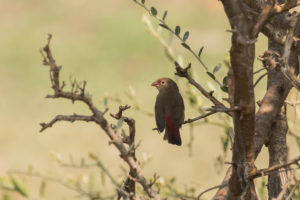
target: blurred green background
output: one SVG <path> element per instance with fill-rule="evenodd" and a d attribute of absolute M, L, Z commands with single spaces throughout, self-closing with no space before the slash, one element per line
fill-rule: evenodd
<path fill-rule="evenodd" d="M 158 40 L 149 33 L 141 19 L 144 11 L 130 0 L 104 0 L 98 1 L 76 0 L 69 1 L 55 0 L 50 1 L 30 0 L 0 0 L 0 95 L 0 177 L 13 169 L 26 170 L 28 165 L 32 165 L 35 170 L 57 176 L 73 177 L 79 174 L 83 176 L 93 172 L 65 169 L 51 158 L 51 151 L 58 155 L 68 163 L 70 153 L 76 163 L 91 151 L 98 156 L 115 177 L 121 174 L 120 166 L 125 166 L 114 147 L 108 145 L 108 138 L 99 127 L 91 123 L 77 122 L 73 124 L 65 122 L 58 123 L 43 133 L 39 133 L 39 122 L 49 122 L 56 114 L 89 114 L 86 106 L 79 103 L 72 104 L 70 101 L 45 99 L 45 95 L 51 92 L 48 68 L 42 65 L 42 58 L 39 51 L 46 43 L 48 33 L 54 34 L 51 45 L 53 53 L 58 64 L 63 66 L 60 77 L 69 84 L 70 77 L 79 80 L 87 80 L 87 91 L 91 94 L 98 107 L 104 109 L 103 100 L 104 96 L 119 97 L 130 105 L 138 102 L 144 110 L 152 112 L 157 91 L 149 85 L 159 77 L 174 77 L 174 66 L 166 57 L 162 46 Z M 125 113 L 136 119 L 137 132 L 136 140 L 142 142 L 137 155 L 142 161 L 144 153 L 151 154 L 152 159 L 143 170 L 147 178 L 151 178 L 154 172 L 166 179 L 177 176 L 176 185 L 182 190 L 189 185 L 197 185 L 197 192 L 221 183 L 227 165 L 220 173 L 216 173 L 215 160 L 222 152 L 220 137 L 225 134 L 223 129 L 208 124 L 194 127 L 193 155 L 189 156 L 187 145 L 189 138 L 189 126 L 182 127 L 183 147 L 173 146 L 162 140 L 162 136 L 151 130 L 155 125 L 154 118 L 133 109 Z M 229 26 L 220 1 L 207 0 L 171 1 L 148 0 L 145 4 L 155 6 L 160 17 L 164 10 L 168 10 L 167 22 L 172 28 L 179 24 L 183 31 L 190 31 L 188 42 L 192 48 L 198 50 L 201 46 L 205 46 L 202 58 L 211 69 L 223 60 L 230 47 L 231 34 L 226 32 Z M 175 39 L 172 45 L 178 55 L 182 55 L 186 63 L 191 62 L 201 84 L 208 88 L 207 82 L 209 79 L 200 65 Z M 75 194 L 55 184 L 50 184 L 46 192 L 46 199 L 73 199 Z M 40 180 L 25 179 L 33 183 L 30 187 L 33 196 L 37 196 Z M 257 53 L 261 55 L 267 42 L 265 38 L 259 38 Z M 189 107 L 186 100 L 186 119 L 200 115 Z M 260 99 L 264 93 L 265 79 L 258 86 L 256 98 Z M 267 167 L 266 152 L 257 161 L 258 167 Z M 111 113 L 116 112 L 119 104 L 109 99 L 108 104 Z M 100 190 L 110 192 L 115 191 L 108 180 L 106 185 L 101 186 Z M 130 92 L 131 87 L 135 92 L 135 102 L 127 100 L 126 93 Z M 291 156 L 300 154 L 292 140 Z M 255 69 L 261 68 L 261 63 L 256 63 Z M 223 67 L 220 74 L 224 75 L 227 70 Z M 182 87 L 186 80 L 178 80 Z M 117 122 L 107 115 L 111 123 Z M 226 161 L 230 161 L 232 156 L 228 154 Z M 206 194 L 207 199 L 215 192 Z M 22 198 L 17 194 L 14 199 Z M 204 99 L 204 106 L 209 107 Z M 218 94 L 226 95 L 219 90 Z"/>

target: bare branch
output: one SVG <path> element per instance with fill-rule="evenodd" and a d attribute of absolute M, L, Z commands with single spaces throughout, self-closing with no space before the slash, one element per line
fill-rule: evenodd
<path fill-rule="evenodd" d="M 249 177 L 253 179 L 254 178 L 255 178 L 267 175 L 272 172 L 275 171 L 276 171 L 282 168 L 286 168 L 292 165 L 298 165 L 296 166 L 300 167 L 299 160 L 300 162 L 300 156 L 297 157 L 290 161 L 286 163 L 282 164 L 278 164 L 265 169 L 261 169 L 256 171 L 256 173 L 249 176 Z"/>
<path fill-rule="evenodd" d="M 297 6 L 298 5 L 300 5 L 300 1 L 298 0 L 286 1 L 286 3 L 282 4 L 277 4 L 275 0 L 267 0 L 265 7 L 262 10 L 259 16 L 258 17 L 257 22 L 254 26 L 252 33 L 254 37 L 257 37 L 262 28 L 270 17 L 274 16 L 276 14 L 283 13 L 281 12 L 287 11 Z"/>
<path fill-rule="evenodd" d="M 200 116 L 190 119 L 186 120 L 183 122 L 182 121 L 182 126 L 184 124 L 191 123 L 198 120 L 205 118 L 211 115 L 216 113 L 218 111 L 212 111 L 210 112 L 209 112 Z"/>
<path fill-rule="evenodd" d="M 265 7 L 261 12 L 258 18 L 257 22 L 254 26 L 252 33 L 253 36 L 256 37 L 257 37 L 261 29 L 269 18 L 274 14 L 274 7 L 276 3 L 275 4 L 275 0 L 267 0 L 267 3 Z"/>
<path fill-rule="evenodd" d="M 212 187 L 207 189 L 202 192 L 197 196 L 196 200 L 199 200 L 202 195 L 206 193 L 215 189 L 221 189 L 226 186 L 228 186 L 228 183 L 223 183 L 223 184 Z"/>
<path fill-rule="evenodd" d="M 187 79 L 189 82 L 189 83 L 193 85 L 207 98 L 216 106 L 222 108 L 227 109 L 226 106 L 214 97 L 213 94 L 207 91 L 191 77 L 188 73 L 188 69 L 191 68 L 191 64 L 190 64 L 185 68 L 183 69 L 176 61 L 175 63 L 176 69 L 176 73 L 174 73 L 180 77 L 183 77 Z M 227 112 L 225 113 L 231 116 L 230 112 Z"/>
<path fill-rule="evenodd" d="M 281 70 L 284 75 L 296 89 L 300 91 L 300 80 L 298 80 L 298 79 L 291 70 L 289 66 L 288 61 L 290 55 L 292 44 L 293 46 L 294 38 L 294 34 L 296 26 L 300 19 L 300 13 L 294 12 L 291 17 L 290 19 L 289 28 L 286 40 L 284 47 L 284 51 L 282 57 L 283 61 L 283 65 L 281 66 Z"/>
<path fill-rule="evenodd" d="M 124 138 L 123 142 L 129 145 L 129 156 L 133 157 L 136 161 L 135 151 L 138 145 L 136 147 L 135 144 L 135 121 L 134 119 L 123 116 L 123 111 L 130 109 L 130 106 L 126 105 L 124 106 L 119 106 L 119 110 L 118 113 L 114 114 L 110 114 L 113 118 L 118 119 L 118 120 L 122 118 L 127 124 L 129 127 L 129 137 Z M 137 182 L 136 178 L 137 174 L 136 170 L 131 168 L 129 173 L 129 177 L 126 180 L 124 186 L 124 190 L 127 192 L 131 194 L 134 194 L 129 198 L 132 200 L 134 199 L 135 193 L 135 182 Z M 148 184 L 150 188 L 152 187 L 151 183 Z"/>
<path fill-rule="evenodd" d="M 293 188 L 290 192 L 289 197 L 288 195 L 287 199 L 291 199 L 293 194 L 294 194 L 295 190 L 297 189 L 299 185 L 299 181 L 297 181 Z"/>
<path fill-rule="evenodd" d="M 224 187 L 220 187 L 217 192 L 213 198 L 213 200 L 219 200 L 223 199 L 225 200 L 227 198 L 229 191 L 229 186 L 225 187 L 227 186 L 225 184 L 229 183 L 230 177 L 231 179 L 232 171 L 232 166 L 230 166 L 226 173 L 226 174 L 223 180 L 221 185 L 224 185 Z"/>
<path fill-rule="evenodd" d="M 48 128 L 52 127 L 56 122 L 61 121 L 68 121 L 72 123 L 76 121 L 84 121 L 89 122 L 94 121 L 94 117 L 92 116 L 86 116 L 74 114 L 72 115 L 58 115 L 52 120 L 48 123 L 40 123 L 40 124 L 42 127 L 40 131 L 41 132 Z"/>
<path fill-rule="evenodd" d="M 86 104 L 89 108 L 93 115 L 91 116 L 74 116 L 72 117 L 68 116 L 60 117 L 56 118 L 46 125 L 45 122 L 42 126 L 42 130 L 52 126 L 56 122 L 62 120 L 74 122 L 73 121 L 83 120 L 86 121 L 92 121 L 99 125 L 105 132 L 110 139 L 112 144 L 117 148 L 120 153 L 121 158 L 127 163 L 130 168 L 130 170 L 136 172 L 135 177 L 138 183 L 140 183 L 147 195 L 152 198 L 156 199 L 160 199 L 159 194 L 152 189 L 144 176 L 141 171 L 141 167 L 139 163 L 136 159 L 131 153 L 131 150 L 127 150 L 121 138 L 121 133 L 116 129 L 110 126 L 106 119 L 105 120 L 104 115 L 107 111 L 107 109 L 103 112 L 98 109 L 94 104 L 90 96 L 89 96 L 84 93 L 86 84 L 84 81 L 82 87 L 79 83 L 72 87 L 77 87 L 77 91 L 76 89 L 69 92 L 63 90 L 63 88 L 60 84 L 59 78 L 59 74 L 61 67 L 57 66 L 51 52 L 50 47 L 50 42 L 52 37 L 53 36 L 49 35 L 48 42 L 44 48 L 42 53 L 44 60 L 44 65 L 49 66 L 50 70 L 50 77 L 54 94 L 52 95 L 48 95 L 49 98 L 62 98 L 69 99 L 73 101 L 80 101 Z M 79 89 L 80 93 L 77 92 Z"/>
<path fill-rule="evenodd" d="M 295 107 L 300 104 L 300 101 L 293 102 L 288 100 L 286 100 L 285 103 L 293 107 Z"/>
<path fill-rule="evenodd" d="M 265 73 L 259 77 L 256 81 L 253 86 L 255 88 L 260 81 L 267 75 L 269 74 L 267 73 Z"/>
<path fill-rule="evenodd" d="M 68 189 L 77 193 L 82 196 L 89 197 L 87 198 L 92 199 L 99 198 L 100 193 L 91 193 L 90 191 L 86 191 L 80 184 L 73 184 L 69 181 L 65 181 L 61 179 L 52 177 L 47 175 L 44 175 L 38 172 L 25 172 L 16 170 L 12 170 L 8 172 L 11 174 L 17 174 L 30 177 L 34 177 L 39 178 L 45 181 L 49 182 L 56 183 Z"/>

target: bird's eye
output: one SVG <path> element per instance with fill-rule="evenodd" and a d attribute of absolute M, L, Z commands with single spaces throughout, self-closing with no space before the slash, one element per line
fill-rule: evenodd
<path fill-rule="evenodd" d="M 164 84 L 166 82 L 163 81 L 160 83 Z"/>

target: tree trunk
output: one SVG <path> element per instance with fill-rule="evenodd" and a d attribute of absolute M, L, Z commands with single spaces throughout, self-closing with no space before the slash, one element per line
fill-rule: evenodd
<path fill-rule="evenodd" d="M 251 30 L 252 24 L 246 17 L 243 12 L 241 2 L 237 0 L 223 0 L 222 2 L 233 32 L 232 37 L 232 44 L 230 54 L 232 75 L 229 76 L 229 92 L 231 103 L 231 107 L 239 107 L 242 111 L 233 113 L 233 118 L 235 135 L 233 149 L 233 164 L 232 175 L 229 182 L 229 193 L 227 198 L 231 200 L 240 199 L 256 199 L 256 195 L 253 181 L 248 178 L 248 175 L 255 171 L 254 160 L 254 132 L 255 110 L 255 104 L 253 82 L 253 65 L 255 53 L 255 43 L 251 41 Z"/>

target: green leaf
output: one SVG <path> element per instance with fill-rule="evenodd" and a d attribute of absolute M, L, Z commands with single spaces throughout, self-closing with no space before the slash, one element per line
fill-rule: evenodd
<path fill-rule="evenodd" d="M 172 177 L 170 180 L 171 185 L 172 184 L 176 182 L 176 177 Z"/>
<path fill-rule="evenodd" d="M 29 197 L 29 191 L 27 187 L 21 179 L 14 175 L 11 175 L 10 178 L 15 188 L 15 190 L 25 197 Z"/>
<path fill-rule="evenodd" d="M 189 32 L 188 31 L 186 32 L 185 33 L 183 37 L 183 42 L 185 43 L 189 36 Z"/>
<path fill-rule="evenodd" d="M 151 7 L 151 9 L 150 10 L 152 15 L 155 16 L 157 15 L 157 11 L 155 7 Z"/>
<path fill-rule="evenodd" d="M 97 187 L 96 184 L 95 176 L 93 174 L 89 174 L 89 192 L 92 194 L 95 192 Z"/>
<path fill-rule="evenodd" d="M 108 104 L 108 99 L 106 97 L 103 99 L 103 103 L 106 108 Z"/>
<path fill-rule="evenodd" d="M 228 85 L 228 77 L 226 75 L 223 79 L 223 85 L 226 86 Z"/>
<path fill-rule="evenodd" d="M 223 60 L 224 63 L 227 68 L 230 68 L 230 57 L 228 53 L 226 53 Z"/>
<path fill-rule="evenodd" d="M 221 136 L 222 145 L 223 149 L 223 152 L 226 152 L 229 140 L 229 137 L 227 136 Z"/>
<path fill-rule="evenodd" d="M 100 174 L 101 178 L 101 183 L 104 187 L 106 184 L 106 179 L 105 174 L 102 169 Z"/>
<path fill-rule="evenodd" d="M 228 87 L 223 85 L 223 86 L 220 87 L 223 92 L 228 93 Z"/>
<path fill-rule="evenodd" d="M 300 139 L 296 139 L 297 145 L 298 145 L 298 149 L 300 149 Z"/>
<path fill-rule="evenodd" d="M 190 49 L 189 45 L 188 45 L 185 43 L 181 43 L 181 45 L 187 49 Z"/>
<path fill-rule="evenodd" d="M 83 158 L 81 158 L 80 166 L 83 167 L 85 164 L 85 159 Z"/>
<path fill-rule="evenodd" d="M 14 186 L 11 181 L 9 177 L 3 176 L 4 177 L 0 177 L 0 185 L 1 185 L 6 188 L 12 189 L 13 191 L 14 187 Z"/>
<path fill-rule="evenodd" d="M 200 57 L 204 48 L 204 46 L 202 46 L 199 51 L 198 56 L 199 57 Z"/>
<path fill-rule="evenodd" d="M 180 34 L 180 29 L 181 31 L 180 26 L 176 26 L 175 30 L 175 34 L 178 35 Z"/>
<path fill-rule="evenodd" d="M 3 193 L 2 200 L 10 200 L 11 199 L 9 194 L 5 193 L 4 195 Z"/>
<path fill-rule="evenodd" d="M 168 11 L 167 10 L 165 11 L 164 12 L 162 19 L 164 22 L 167 16 Z"/>
<path fill-rule="evenodd" d="M 127 137 L 126 133 L 124 129 L 122 129 L 121 132 L 121 134 L 123 138 Z"/>
<path fill-rule="evenodd" d="M 189 99 L 188 97 L 190 104 L 192 104 L 193 105 L 197 103 L 197 97 L 195 95 L 191 96 L 193 95 L 189 96 Z"/>
<path fill-rule="evenodd" d="M 215 66 L 213 70 L 213 74 L 214 74 L 220 70 L 221 68 L 221 64 L 219 64 Z"/>
<path fill-rule="evenodd" d="M 159 26 L 160 26 L 168 30 L 169 30 L 169 27 L 167 25 L 163 24 L 159 24 Z"/>
<path fill-rule="evenodd" d="M 117 127 L 119 130 L 122 126 L 124 121 L 123 118 L 120 118 L 117 123 Z"/>
<path fill-rule="evenodd" d="M 45 181 L 41 181 L 43 182 L 41 183 L 39 193 L 40 197 L 44 197 L 45 195 L 46 186 L 46 182 Z"/>
<path fill-rule="evenodd" d="M 215 80 L 216 79 L 214 74 L 213 74 L 210 72 L 206 72 L 211 78 Z"/>
<path fill-rule="evenodd" d="M 132 149 L 136 146 L 135 145 L 133 142 L 129 147 L 128 151 L 134 150 Z"/>
<path fill-rule="evenodd" d="M 30 164 L 28 166 L 28 173 L 32 173 L 33 171 L 33 166 L 34 165 Z"/>
<path fill-rule="evenodd" d="M 145 4 L 145 0 L 141 0 L 142 4 Z"/>

